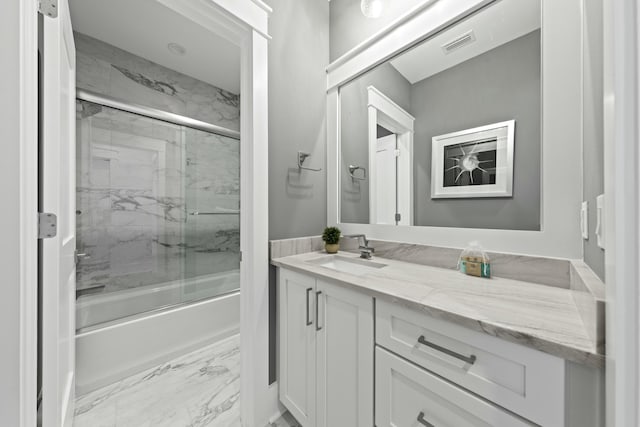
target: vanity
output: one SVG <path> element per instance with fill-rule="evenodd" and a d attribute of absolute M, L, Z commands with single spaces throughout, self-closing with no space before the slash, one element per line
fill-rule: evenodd
<path fill-rule="evenodd" d="M 303 426 L 452 426 L 599 426 L 603 408 L 603 357 L 600 333 L 602 318 L 601 283 L 579 261 L 566 263 L 571 283 L 565 287 L 497 277 L 486 279 L 467 276 L 453 269 L 375 256 L 370 260 L 361 259 L 356 251 L 329 255 L 319 250 L 272 258 L 272 265 L 277 267 L 279 375 L 279 399 Z M 547 260 L 520 258 L 519 263 L 544 267 Z M 556 269 L 557 260 L 548 260 L 549 271 Z"/>
<path fill-rule="evenodd" d="M 330 64 L 327 70 L 327 225 L 340 227 L 344 235 L 372 236 L 373 259 L 361 260 L 357 249 L 344 241 L 340 254 L 328 256 L 317 237 L 271 242 L 271 263 L 276 269 L 279 400 L 304 427 L 443 427 L 488 426 L 603 427 L 604 421 L 604 285 L 592 269 L 604 277 L 602 210 L 595 196 L 603 191 L 602 157 L 585 155 L 602 149 L 602 51 L 601 0 L 426 0 Z M 465 276 L 455 269 L 459 254 L 474 240 L 490 249 L 491 279 Z"/>

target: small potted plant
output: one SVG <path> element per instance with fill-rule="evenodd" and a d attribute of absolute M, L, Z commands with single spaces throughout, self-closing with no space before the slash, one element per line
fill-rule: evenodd
<path fill-rule="evenodd" d="M 334 254 L 338 252 L 339 248 L 339 243 L 341 235 L 341 231 L 336 227 L 326 227 L 322 235 L 322 238 L 325 243 L 325 248 L 326 252 L 330 254 Z"/>

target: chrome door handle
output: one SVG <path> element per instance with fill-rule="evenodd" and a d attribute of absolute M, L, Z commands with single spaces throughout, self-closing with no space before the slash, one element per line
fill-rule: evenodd
<path fill-rule="evenodd" d="M 306 325 L 308 326 L 313 324 L 313 321 L 309 319 L 310 311 L 309 295 L 313 289 L 311 288 L 307 288 L 306 291 Z"/>
<path fill-rule="evenodd" d="M 474 364 L 476 360 L 476 356 L 474 355 L 466 356 L 438 345 L 430 342 L 425 339 L 424 335 L 421 335 L 418 339 L 418 343 L 434 349 L 443 353 L 447 355 L 458 359 L 470 364 Z"/>
<path fill-rule="evenodd" d="M 322 291 L 317 291 L 316 294 L 316 305 L 315 309 L 316 313 L 316 331 L 320 331 L 322 328 L 319 324 L 319 297 L 322 293 Z"/>
<path fill-rule="evenodd" d="M 417 421 L 421 424 L 426 427 L 435 427 L 434 425 L 425 420 L 424 415 L 425 417 L 425 413 L 424 412 L 420 412 L 417 418 Z"/>

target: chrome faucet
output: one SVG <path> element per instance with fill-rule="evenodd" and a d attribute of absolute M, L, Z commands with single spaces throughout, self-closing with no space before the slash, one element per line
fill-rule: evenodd
<path fill-rule="evenodd" d="M 354 234 L 352 235 L 345 235 L 342 237 L 349 238 L 354 238 L 358 239 L 360 254 L 360 258 L 367 259 L 371 259 L 372 255 L 375 251 L 374 248 L 369 246 L 369 242 L 367 239 L 365 234 Z"/>

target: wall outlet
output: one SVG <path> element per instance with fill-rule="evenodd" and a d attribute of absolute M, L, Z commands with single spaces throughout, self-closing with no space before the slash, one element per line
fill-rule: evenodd
<path fill-rule="evenodd" d="M 584 240 L 588 240 L 589 236 L 588 215 L 588 201 L 583 201 L 581 206 L 580 215 L 580 225 L 582 237 Z"/>

